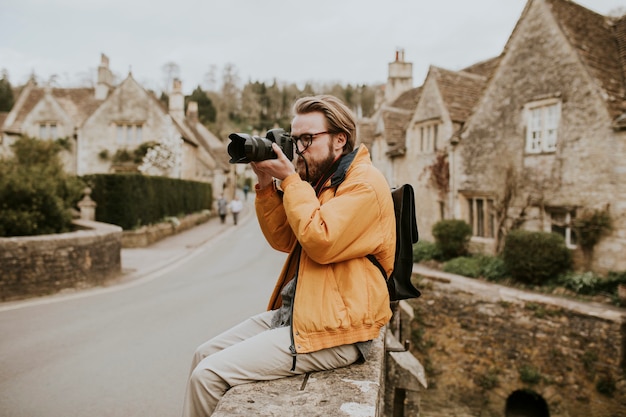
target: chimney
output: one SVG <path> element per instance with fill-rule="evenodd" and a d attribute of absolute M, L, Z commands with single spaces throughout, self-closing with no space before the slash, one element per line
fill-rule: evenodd
<path fill-rule="evenodd" d="M 412 63 L 405 62 L 405 54 L 404 49 L 397 49 L 395 55 L 395 61 L 390 63 L 388 67 L 388 78 L 385 90 L 385 97 L 384 101 L 387 103 L 391 103 L 403 93 L 411 89 L 413 86 L 412 71 L 413 73 Z"/>
<path fill-rule="evenodd" d="M 184 119 L 184 97 L 182 91 L 182 82 L 178 79 L 174 79 L 173 82 L 172 90 L 169 96 L 169 111 L 170 115 L 178 120 Z"/>
<path fill-rule="evenodd" d="M 186 115 L 189 120 L 193 122 L 198 122 L 198 103 L 195 101 L 189 101 L 187 108 L 187 110 Z"/>
<path fill-rule="evenodd" d="M 101 62 L 98 68 L 98 77 L 95 92 L 95 98 L 99 100 L 103 100 L 107 97 L 110 90 L 112 86 L 112 82 L 113 78 L 111 70 L 109 68 L 109 58 L 105 54 L 101 54 Z"/>

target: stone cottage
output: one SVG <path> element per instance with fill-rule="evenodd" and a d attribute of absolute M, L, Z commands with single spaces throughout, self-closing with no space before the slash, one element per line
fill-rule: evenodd
<path fill-rule="evenodd" d="M 168 109 L 150 92 L 144 89 L 130 74 L 118 85 L 114 85 L 108 57 L 102 54 L 95 88 L 53 88 L 49 86 L 39 87 L 32 79 L 23 87 L 12 109 L 6 117 L 2 126 L 2 153 L 6 154 L 17 137 L 23 135 L 44 139 L 66 138 L 68 146 L 61 156 L 67 171 L 80 176 L 85 174 L 137 171 L 137 162 L 132 160 L 136 149 L 149 143 L 155 144 L 169 141 L 176 144 L 176 165 L 168 170 L 156 167 L 148 168 L 147 173 L 191 180 L 210 182 L 219 190 L 226 181 L 230 170 L 224 144 L 199 123 L 197 116 L 197 103 L 189 103 L 186 115 L 181 82 L 174 79 Z"/>
<path fill-rule="evenodd" d="M 626 62 L 626 17 L 617 20 L 606 18 L 568 0 L 529 0 L 503 51 L 500 61 L 450 154 L 454 162 L 451 172 L 451 194 L 454 201 L 454 216 L 468 221 L 473 226 L 474 238 L 493 251 L 502 233 L 514 223 L 526 229 L 559 232 L 580 258 L 586 258 L 591 269 L 602 272 L 626 270 L 626 125 L 625 76 Z M 613 227 L 599 242 L 592 253 L 583 253 L 574 220 L 595 212 L 604 212 L 610 217 Z"/>
<path fill-rule="evenodd" d="M 388 102 L 388 97 L 371 119 L 360 121 L 361 140 L 370 147 L 374 164 L 381 169 L 392 187 L 408 183 L 412 184 L 415 190 L 419 230 L 422 239 L 432 240 L 431 228 L 437 221 L 451 217 L 453 203 L 449 193 L 450 183 L 448 154 L 450 143 L 456 140 L 455 134 L 460 131 L 482 93 L 489 77 L 498 62 L 497 58 L 457 71 L 431 66 L 422 87 L 408 88 L 403 92 L 391 96 L 395 100 Z M 394 67 L 399 66 L 411 71 L 402 60 L 403 55 L 390 64 L 388 85 L 394 85 L 394 76 L 400 72 Z"/>
<path fill-rule="evenodd" d="M 410 182 L 416 190 L 418 224 L 422 240 L 432 240 L 431 228 L 437 221 L 447 218 L 463 219 L 473 227 L 472 242 L 478 250 L 493 253 L 501 247 L 505 234 L 514 227 L 560 233 L 574 252 L 578 264 L 598 272 L 626 270 L 626 152 L 626 17 L 612 18 L 600 15 L 568 0 L 529 0 L 501 55 L 456 72 L 431 66 L 424 83 L 418 88 L 408 88 L 394 100 L 383 103 L 373 118 L 362 120 L 359 125 L 362 141 L 371 147 L 374 162 L 384 173 L 392 186 Z M 579 225 L 582 219 L 593 227 L 601 227 L 587 220 L 598 214 L 611 223 L 594 247 L 582 246 Z M 390 63 L 388 87 L 395 73 Z"/>

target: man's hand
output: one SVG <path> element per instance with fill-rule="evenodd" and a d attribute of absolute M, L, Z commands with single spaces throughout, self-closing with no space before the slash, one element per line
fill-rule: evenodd
<path fill-rule="evenodd" d="M 289 160 L 276 143 L 272 143 L 272 148 L 278 157 L 277 159 L 272 159 L 256 162 L 251 162 L 250 164 L 258 179 L 260 188 L 265 188 L 272 184 L 273 178 L 283 180 L 288 176 L 296 172 L 293 163 Z"/>

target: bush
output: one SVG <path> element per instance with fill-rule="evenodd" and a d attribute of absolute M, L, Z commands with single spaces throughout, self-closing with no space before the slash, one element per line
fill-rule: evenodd
<path fill-rule="evenodd" d="M 504 260 L 500 257 L 488 256 L 480 256 L 480 260 L 481 276 L 490 281 L 500 281 L 508 276 L 508 271 L 505 264 Z"/>
<path fill-rule="evenodd" d="M 491 281 L 496 281 L 505 278 L 507 274 L 502 258 L 483 255 L 476 255 L 478 256 L 466 257 L 460 257 L 450 260 L 443 265 L 443 271 L 474 278 L 483 277 Z"/>
<path fill-rule="evenodd" d="M 434 243 L 426 241 L 418 241 L 413 247 L 413 258 L 414 262 L 419 262 L 431 260 L 438 260 L 442 258 L 441 253 L 437 245 Z"/>
<path fill-rule="evenodd" d="M 432 232 L 444 261 L 450 259 L 467 255 L 469 253 L 468 246 L 472 234 L 472 230 L 470 225 L 464 221 L 455 219 L 451 220 L 443 220 L 436 223 L 433 227 Z"/>
<path fill-rule="evenodd" d="M 71 230 L 71 211 L 80 197 L 84 184 L 76 178 L 65 173 L 57 155 L 63 146 L 59 141 L 45 141 L 26 137 L 22 137 L 13 144 L 14 156 L 0 160 L 0 236 L 23 236 L 60 233 Z"/>
<path fill-rule="evenodd" d="M 571 268 L 571 254 L 565 243 L 564 239 L 559 235 L 554 233 L 523 231 L 525 230 L 513 230 L 506 237 L 502 254 L 502 258 L 512 278 L 523 283 L 534 284 L 541 284 L 566 272 Z"/>
<path fill-rule="evenodd" d="M 130 230 L 145 225 L 157 223 L 168 217 L 189 214 L 212 208 L 212 191 L 211 184 L 202 182 L 182 180 L 163 177 L 146 176 L 138 174 L 96 174 L 83 177 L 85 181 L 91 185 L 93 191 L 91 196 L 97 204 L 96 215 L 96 220 L 121 226 L 125 230 Z"/>
<path fill-rule="evenodd" d="M 481 274 L 480 259 L 473 257 L 459 257 L 448 261 L 444 263 L 443 267 L 443 271 L 451 273 L 474 278 L 478 278 Z"/>

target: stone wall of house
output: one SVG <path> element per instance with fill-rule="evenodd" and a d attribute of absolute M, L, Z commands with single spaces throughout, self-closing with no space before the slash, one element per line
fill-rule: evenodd
<path fill-rule="evenodd" d="M 549 413 L 519 414 L 558 417 L 604 417 L 624 415 L 626 408 L 625 345 L 626 341 L 625 310 L 525 292 L 454 275 L 424 270 L 419 286 L 423 297 L 409 302 L 415 311 L 412 336 L 412 352 L 425 367 L 429 389 L 421 394 L 421 413 L 422 417 L 469 416 L 502 417 L 509 406 L 507 415 L 512 415 L 520 395 L 533 398 L 548 409 Z"/>
<path fill-rule="evenodd" d="M 626 186 L 623 177 L 626 171 L 625 134 L 613 131 L 611 118 L 604 100 L 584 66 L 543 2 L 532 2 L 527 14 L 518 24 L 509 41 L 498 71 L 493 77 L 460 142 L 458 156 L 461 163 L 454 175 L 459 182 L 458 191 L 462 194 L 478 191 L 490 194 L 497 198 L 504 194 L 507 169 L 512 166 L 517 174 L 515 208 L 508 213 L 514 218 L 530 196 L 536 206 L 596 209 L 608 206 L 613 220 L 613 232 L 598 245 L 591 267 L 599 272 L 626 270 L 626 240 L 623 232 L 626 228 L 625 206 Z M 525 105 L 550 100 L 560 104 L 560 118 L 555 152 L 534 154 L 526 153 L 525 148 L 528 114 Z M 539 230 L 550 230 L 549 220 L 546 215 L 534 219 L 539 225 Z M 457 209 L 466 219 L 464 198 L 458 198 Z"/>
<path fill-rule="evenodd" d="M 430 141 L 430 148 L 422 150 L 421 123 L 425 121 L 437 121 L 437 149 L 442 151 L 447 145 L 448 140 L 452 135 L 452 123 L 447 113 L 440 93 L 434 79 L 427 79 L 423 88 L 421 98 L 406 133 L 406 156 L 397 159 L 394 175 L 398 184 L 410 183 L 414 185 L 416 205 L 417 221 L 421 240 L 433 241 L 432 232 L 432 226 L 442 219 L 442 210 L 445 217 L 449 213 L 448 209 L 447 194 L 437 189 L 432 183 L 430 167 L 436 162 L 437 152 L 434 148 L 432 137 Z M 427 148 L 429 144 L 425 142 L 423 146 Z"/>
<path fill-rule="evenodd" d="M 0 238 L 0 301 L 15 300 L 35 296 L 51 294 L 67 288 L 85 288 L 104 283 L 107 279 L 117 276 L 121 271 L 121 253 L 122 229 L 118 226 L 83 220 L 76 220 L 75 224 L 82 230 L 61 234 L 23 237 Z"/>
<path fill-rule="evenodd" d="M 78 156 L 78 175 L 109 172 L 113 157 L 118 149 L 126 149 L 132 153 L 141 143 L 150 141 L 159 142 L 164 138 L 175 134 L 176 130 L 172 125 L 168 125 L 166 114 L 148 94 L 133 78 L 129 76 L 85 122 L 78 132 L 80 139 Z M 137 137 L 135 126 L 142 125 L 141 138 Z M 118 139 L 118 125 L 125 126 Z M 130 137 L 126 137 L 126 126 L 130 126 Z"/>

